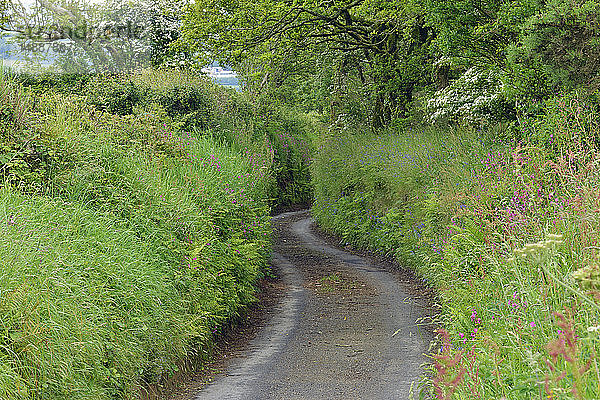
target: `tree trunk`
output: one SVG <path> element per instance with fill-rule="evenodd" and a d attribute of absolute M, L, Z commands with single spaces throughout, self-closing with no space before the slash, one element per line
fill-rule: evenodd
<path fill-rule="evenodd" d="M 445 88 L 450 85 L 449 84 L 449 77 L 450 67 L 446 65 L 441 65 L 436 68 L 436 85 L 438 90 L 440 90 Z"/>
<path fill-rule="evenodd" d="M 385 93 L 381 91 L 377 93 L 374 106 L 373 114 L 372 129 L 376 130 L 380 129 L 385 126 Z"/>

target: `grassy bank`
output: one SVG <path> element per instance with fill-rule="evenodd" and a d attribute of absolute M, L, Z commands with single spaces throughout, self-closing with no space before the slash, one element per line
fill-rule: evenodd
<path fill-rule="evenodd" d="M 423 389 L 437 398 L 476 399 L 585 399 L 600 398 L 600 366 L 598 360 L 600 349 L 600 268 L 597 260 L 600 204 L 597 142 L 600 137 L 600 126 L 592 108 L 574 98 L 549 101 L 546 116 L 523 123 L 522 140 L 498 139 L 511 137 L 504 127 L 482 131 L 467 129 L 444 130 L 433 128 L 379 134 L 331 135 L 322 138 L 314 164 L 315 196 L 314 214 L 321 225 L 338 234 L 347 242 L 392 256 L 415 270 L 439 292 L 441 307 L 439 341 L 443 346 L 440 352 L 432 355 L 431 372 Z"/>
<path fill-rule="evenodd" d="M 158 383 L 175 373 L 184 358 L 209 353 L 214 334 L 253 300 L 254 282 L 264 274 L 270 250 L 270 211 L 275 204 L 298 201 L 277 179 L 277 174 L 304 163 L 300 150 L 277 151 L 286 141 L 278 140 L 277 131 L 301 142 L 303 123 L 278 114 L 266 121 L 259 106 L 228 90 L 180 72 L 148 72 L 135 76 L 87 77 L 65 97 L 62 83 L 40 81 L 30 77 L 0 76 L 0 187 L 0 399 L 136 399 L 148 384 Z"/>

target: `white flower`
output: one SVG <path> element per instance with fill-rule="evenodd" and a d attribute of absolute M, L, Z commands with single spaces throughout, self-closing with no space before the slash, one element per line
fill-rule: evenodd
<path fill-rule="evenodd" d="M 596 326 L 591 326 L 587 328 L 588 333 L 589 332 L 593 332 L 600 331 L 600 325 Z"/>

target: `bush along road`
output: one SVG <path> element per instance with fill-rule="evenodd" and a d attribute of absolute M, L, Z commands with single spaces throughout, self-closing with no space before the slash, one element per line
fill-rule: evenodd
<path fill-rule="evenodd" d="M 145 399 L 163 395 L 165 386 L 207 359 L 219 332 L 243 313 L 254 300 L 255 284 L 261 279 L 270 254 L 270 209 L 276 204 L 301 202 L 310 195 L 310 186 L 297 184 L 308 181 L 306 146 L 300 151 L 291 150 L 289 143 L 303 143 L 303 124 L 270 108 L 249 102 L 243 95 L 215 85 L 191 72 L 152 70 L 129 75 L 81 77 L 79 92 L 72 94 L 60 75 L 46 77 L 0 74 L 0 302 L 0 399 L 23 400 L 72 400 Z"/>
<path fill-rule="evenodd" d="M 314 232 L 312 220 L 307 211 L 280 214 L 273 219 L 274 239 L 273 267 L 284 281 L 286 289 L 282 299 L 264 327 L 250 343 L 240 357 L 210 384 L 191 398 L 197 400 L 224 399 L 408 399 L 412 393 L 416 395 L 432 337 L 428 299 L 417 294 L 424 291 L 406 272 L 391 270 L 368 258 L 354 255 L 331 244 Z"/>

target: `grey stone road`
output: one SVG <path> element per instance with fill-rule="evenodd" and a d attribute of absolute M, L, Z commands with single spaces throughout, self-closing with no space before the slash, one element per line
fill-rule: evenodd
<path fill-rule="evenodd" d="M 226 372 L 198 393 L 195 400 L 229 399 L 411 399 L 411 392 L 418 394 L 417 384 L 423 368 L 431 339 L 431 330 L 419 323 L 427 320 L 426 302 L 415 295 L 414 284 L 404 281 L 401 277 L 366 259 L 329 245 L 311 231 L 312 220 L 307 212 L 284 213 L 272 220 L 277 237 L 272 263 L 282 277 L 287 287 L 286 293 L 273 316 L 239 359 L 234 362 Z"/>

